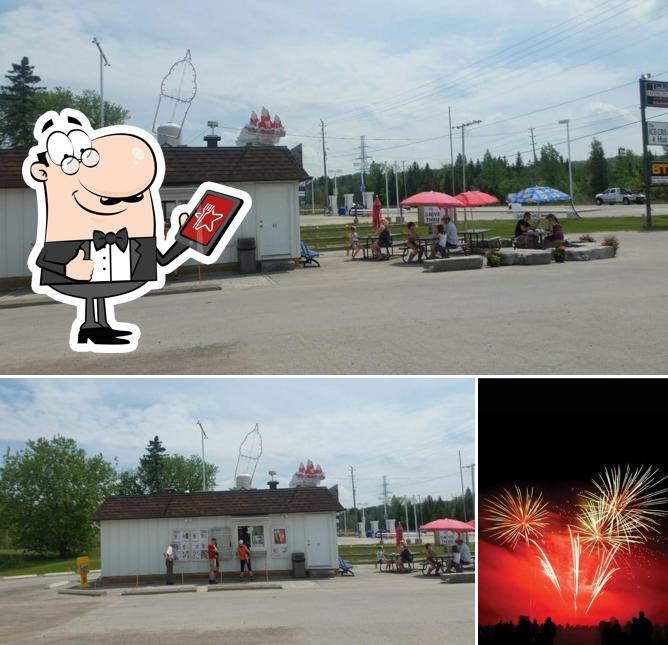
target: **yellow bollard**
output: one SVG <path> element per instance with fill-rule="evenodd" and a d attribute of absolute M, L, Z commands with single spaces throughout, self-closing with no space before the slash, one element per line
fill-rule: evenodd
<path fill-rule="evenodd" d="M 76 562 L 77 571 L 80 577 L 80 588 L 84 589 L 88 587 L 88 575 L 90 568 L 90 558 L 87 556 L 80 556 L 82 557 L 77 557 Z"/>

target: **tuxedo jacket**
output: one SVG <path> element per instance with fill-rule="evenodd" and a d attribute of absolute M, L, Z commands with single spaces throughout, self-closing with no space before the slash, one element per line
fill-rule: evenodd
<path fill-rule="evenodd" d="M 88 283 L 88 281 L 79 281 L 68 278 L 65 274 L 66 266 L 78 253 L 80 249 L 84 249 L 84 259 L 90 259 L 91 240 L 46 242 L 36 261 L 37 266 L 41 268 L 41 278 L 40 283 L 44 285 L 77 284 Z M 176 241 L 164 255 L 158 248 L 155 237 L 129 238 L 131 275 L 131 280 L 144 282 L 157 280 L 157 265 L 166 266 L 188 248 Z"/>

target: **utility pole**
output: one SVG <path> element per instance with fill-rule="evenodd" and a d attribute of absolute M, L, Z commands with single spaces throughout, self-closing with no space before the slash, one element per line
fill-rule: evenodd
<path fill-rule="evenodd" d="M 462 192 L 466 192 L 466 166 L 465 143 L 465 129 L 470 126 L 478 124 L 482 122 L 481 120 L 475 120 L 469 122 L 454 126 L 453 127 L 461 130 L 462 138 L 462 181 L 463 183 L 462 188 Z"/>
<path fill-rule="evenodd" d="M 200 421 L 198 419 L 197 424 L 201 431 L 201 439 L 202 461 L 202 490 L 206 492 L 206 471 L 204 455 L 204 439 L 209 437 L 206 434 Z"/>
<path fill-rule="evenodd" d="M 472 485 L 471 489 L 472 495 L 474 502 L 474 508 L 475 506 L 475 477 L 474 473 L 475 469 L 475 464 L 471 464 L 463 467 L 466 469 L 470 469 L 471 473 L 471 481 Z"/>
<path fill-rule="evenodd" d="M 416 530 L 418 538 L 419 540 L 420 538 L 420 527 L 417 520 L 417 507 L 415 501 L 415 497 L 414 495 L 412 499 L 413 503 L 414 519 L 414 523 Z"/>
<path fill-rule="evenodd" d="M 398 173 L 398 168 L 396 160 L 394 163 L 395 187 L 397 206 L 397 211 L 400 212 L 400 198 L 399 194 Z"/>
<path fill-rule="evenodd" d="M 568 168 L 569 174 L 569 190 L 571 199 L 571 203 L 573 211 L 575 211 L 574 199 L 573 194 L 573 182 L 571 160 L 570 133 L 570 119 L 563 119 L 557 123 L 566 125 L 567 137 Z"/>
<path fill-rule="evenodd" d="M 92 43 L 95 44 L 99 51 L 100 59 L 100 127 L 104 127 L 104 106 L 103 71 L 103 66 L 110 66 L 106 57 L 102 49 L 99 41 L 94 36 Z"/>
<path fill-rule="evenodd" d="M 651 73 L 643 73 L 639 79 L 640 101 L 641 120 L 643 155 L 643 173 L 645 180 L 645 195 L 646 217 L 645 226 L 650 229 L 652 225 L 651 210 L 651 185 L 650 168 L 648 148 L 648 138 L 646 116 L 646 106 L 647 102 L 646 85 L 651 77 Z"/>
<path fill-rule="evenodd" d="M 350 468 L 352 487 L 353 499 L 353 503 L 355 522 L 355 533 L 357 533 L 357 529 L 358 515 L 356 501 L 356 493 L 354 475 L 354 469 L 351 464 Z"/>
<path fill-rule="evenodd" d="M 387 509 L 388 503 L 389 491 L 388 493 L 387 477 L 383 475 L 382 492 L 382 497 L 384 509 L 384 515 L 385 529 L 387 529 L 388 517 L 388 513 Z"/>
<path fill-rule="evenodd" d="M 408 534 L 409 530 L 409 516 L 408 501 L 408 497 L 404 497 L 404 504 L 406 516 L 406 531 Z"/>
<path fill-rule="evenodd" d="M 405 166 L 405 162 L 406 161 L 402 160 L 402 170 L 404 189 L 404 194 L 407 196 L 406 175 Z"/>
<path fill-rule="evenodd" d="M 530 127 L 532 128 L 529 128 L 531 135 L 532 146 L 534 162 L 534 165 L 537 165 L 537 159 L 535 145 L 534 133 L 535 127 Z"/>
<path fill-rule="evenodd" d="M 449 130 L 450 147 L 451 167 L 452 193 L 453 197 L 456 194 L 455 189 L 454 160 L 453 147 L 452 131 L 451 110 L 449 105 L 448 108 Z"/>
<path fill-rule="evenodd" d="M 462 498 L 464 522 L 466 522 L 467 518 L 465 502 L 465 491 L 464 487 L 462 467 L 461 456 L 461 451 L 458 451 L 459 455 L 460 473 L 461 482 Z"/>
<path fill-rule="evenodd" d="M 328 203 L 328 190 L 329 192 L 326 158 L 325 133 L 325 125 L 324 120 L 320 119 L 321 126 L 322 146 L 323 161 L 324 181 L 324 214 L 327 215 Z"/>
<path fill-rule="evenodd" d="M 365 182 L 366 160 L 366 150 L 365 137 L 363 134 L 360 138 L 360 188 L 362 200 L 363 207 L 367 205 L 364 204 L 364 194 L 363 194 L 366 190 Z"/>

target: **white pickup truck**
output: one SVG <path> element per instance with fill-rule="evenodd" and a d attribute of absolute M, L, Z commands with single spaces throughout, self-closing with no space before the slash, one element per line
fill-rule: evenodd
<path fill-rule="evenodd" d="M 635 192 L 622 188 L 610 188 L 595 196 L 595 201 L 599 206 L 605 203 L 610 205 L 617 204 L 641 204 L 645 203 L 645 198 L 644 194 Z"/>

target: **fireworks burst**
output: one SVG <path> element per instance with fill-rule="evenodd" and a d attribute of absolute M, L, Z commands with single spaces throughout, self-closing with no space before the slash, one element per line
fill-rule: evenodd
<path fill-rule="evenodd" d="M 493 524 L 492 528 L 488 529 L 489 533 L 495 537 L 503 544 L 508 544 L 514 549 L 521 539 L 529 546 L 530 541 L 534 542 L 542 537 L 542 528 L 546 526 L 546 520 L 548 515 L 547 506 L 540 493 L 535 497 L 532 489 L 528 489 L 523 493 L 518 486 L 515 486 L 515 496 L 504 488 L 500 495 L 491 498 L 485 505 L 488 513 L 488 518 Z"/>
<path fill-rule="evenodd" d="M 606 468 L 593 483 L 596 490 L 583 493 L 577 521 L 579 530 L 582 535 L 582 542 L 588 550 L 622 548 L 629 550 L 631 545 L 646 542 L 648 533 L 658 531 L 658 518 L 668 515 L 665 508 L 667 488 L 658 488 L 668 477 L 657 479 L 658 469 L 640 467 L 633 471 L 627 466 L 624 475 L 620 466 L 610 470 Z"/>
<path fill-rule="evenodd" d="M 612 576 L 619 568 L 613 566 L 615 560 L 615 556 L 620 547 L 619 545 L 613 545 L 603 556 L 599 562 L 593 579 L 591 599 L 585 613 L 588 613 L 594 602 Z"/>

